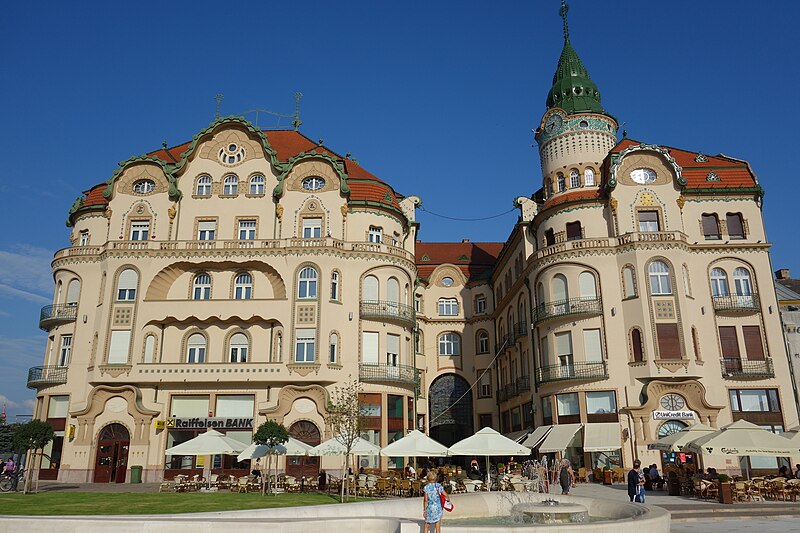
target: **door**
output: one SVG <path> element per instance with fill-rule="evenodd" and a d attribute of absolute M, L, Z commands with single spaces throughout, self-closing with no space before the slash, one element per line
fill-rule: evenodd
<path fill-rule="evenodd" d="M 94 483 L 125 483 L 130 436 L 127 429 L 120 424 L 110 424 L 102 429 L 98 438 L 94 477 Z"/>
<path fill-rule="evenodd" d="M 308 478 L 316 478 L 319 473 L 319 457 L 303 456 L 287 456 L 286 463 L 286 474 L 300 479 L 304 476 Z M 291 437 L 312 446 L 315 446 L 321 443 L 319 430 L 315 424 L 309 421 L 298 421 L 289 428 L 289 433 Z"/>

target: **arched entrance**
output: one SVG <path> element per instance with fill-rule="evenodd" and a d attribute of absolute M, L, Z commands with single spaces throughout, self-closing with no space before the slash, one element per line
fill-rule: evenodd
<path fill-rule="evenodd" d="M 130 436 L 126 427 L 117 423 L 105 426 L 100 432 L 98 438 L 94 477 L 94 483 L 125 483 Z"/>
<path fill-rule="evenodd" d="M 445 374 L 435 379 L 431 385 L 429 396 L 430 428 L 430 436 L 444 445 L 449 446 L 473 434 L 473 408 L 472 391 L 466 380 L 455 374 Z"/>
<path fill-rule="evenodd" d="M 307 456 L 287 456 L 286 463 L 286 474 L 298 478 L 303 476 L 316 478 L 319 473 L 319 458 Z M 289 429 L 289 433 L 291 437 L 312 446 L 315 446 L 321 443 L 319 430 L 315 424 L 309 421 L 303 420 L 293 423 Z"/>

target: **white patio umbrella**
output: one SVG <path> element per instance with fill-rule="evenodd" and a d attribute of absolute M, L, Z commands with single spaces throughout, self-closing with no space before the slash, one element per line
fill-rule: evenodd
<path fill-rule="evenodd" d="M 653 450 L 658 450 L 672 452 L 679 452 L 683 451 L 684 446 L 689 442 L 707 434 L 717 431 L 717 430 L 701 423 L 697 423 L 660 439 L 654 443 L 648 445 L 648 449 Z"/>
<path fill-rule="evenodd" d="M 210 429 L 205 432 L 190 440 L 172 447 L 165 450 L 165 455 L 180 455 L 209 456 L 222 454 L 227 455 L 238 455 L 247 445 L 234 439 L 230 438 L 215 430 Z M 211 465 L 209 459 L 208 464 L 208 470 L 210 471 Z M 210 475 L 208 482 L 210 485 Z"/>
<path fill-rule="evenodd" d="M 345 455 L 346 451 L 344 446 L 337 438 L 332 438 L 312 448 L 307 452 L 309 456 L 332 456 Z M 357 456 L 372 455 L 376 455 L 380 454 L 381 448 L 364 439 L 359 437 L 351 449 L 350 453 Z"/>
<path fill-rule="evenodd" d="M 475 434 L 456 443 L 448 449 L 449 455 L 466 456 L 464 455 L 486 456 L 487 485 L 490 490 L 489 468 L 489 456 L 510 456 L 519 455 L 528 456 L 530 453 L 530 449 L 504 436 L 490 428 L 487 427 L 482 429 Z"/>
<path fill-rule="evenodd" d="M 448 455 L 448 448 L 418 430 L 412 430 L 405 436 L 390 444 L 381 450 L 380 454 L 384 456 L 393 457 L 421 457 L 434 456 L 439 457 Z"/>
<path fill-rule="evenodd" d="M 307 455 L 308 450 L 312 449 L 312 446 L 290 437 L 286 443 L 277 445 L 272 447 L 262 444 L 253 443 L 246 448 L 238 456 L 236 460 L 241 461 L 260 458 L 269 455 Z"/>

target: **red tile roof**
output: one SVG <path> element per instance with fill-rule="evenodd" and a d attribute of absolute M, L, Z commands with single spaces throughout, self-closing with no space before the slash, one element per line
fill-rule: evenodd
<path fill-rule="evenodd" d="M 447 242 L 426 243 L 416 242 L 416 260 L 419 276 L 423 279 L 428 279 L 435 269 L 442 264 L 451 264 L 458 267 L 469 281 L 475 279 L 491 270 L 504 246 L 502 242 L 459 243 Z"/>
<path fill-rule="evenodd" d="M 89 190 L 84 191 L 85 199 L 83 205 L 84 207 L 101 205 L 102 206 L 108 205 L 108 201 L 102 194 L 107 186 L 106 182 L 95 186 Z"/>
<path fill-rule="evenodd" d="M 682 174 L 687 182 L 687 188 L 751 188 L 757 186 L 756 178 L 747 162 L 722 155 L 712 156 L 704 154 L 707 161 L 701 162 L 695 161 L 699 153 L 665 146 L 660 146 L 668 151 L 670 155 L 682 169 Z M 610 152 L 618 153 L 629 147 L 641 144 L 640 142 L 630 139 L 622 139 Z M 719 181 L 707 181 L 707 176 L 713 171 L 719 177 Z"/>
<path fill-rule="evenodd" d="M 549 208 L 569 202 L 584 200 L 596 200 L 601 198 L 601 191 L 598 189 L 586 189 L 588 190 L 578 189 L 580 190 L 568 191 L 549 198 L 545 204 L 545 208 Z"/>

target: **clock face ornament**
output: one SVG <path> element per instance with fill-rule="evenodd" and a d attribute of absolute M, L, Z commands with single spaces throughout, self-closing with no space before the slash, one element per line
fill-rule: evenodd
<path fill-rule="evenodd" d="M 545 122 L 544 129 L 547 134 L 557 133 L 561 128 L 563 124 L 563 118 L 558 114 L 551 114 Z"/>
<path fill-rule="evenodd" d="M 682 410 L 685 406 L 685 401 L 680 395 L 671 393 L 663 396 L 660 401 L 660 404 L 663 409 L 671 411 L 677 411 Z"/>
<path fill-rule="evenodd" d="M 639 184 L 647 184 L 655 182 L 657 177 L 656 173 L 654 170 L 647 168 L 638 168 L 630 172 L 630 176 L 633 181 Z"/>

